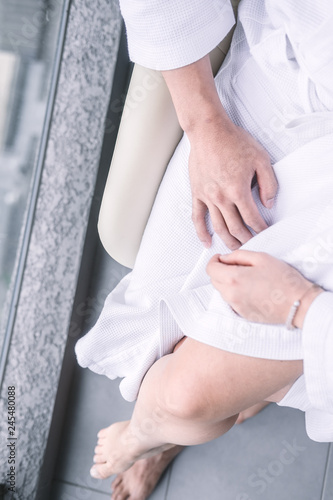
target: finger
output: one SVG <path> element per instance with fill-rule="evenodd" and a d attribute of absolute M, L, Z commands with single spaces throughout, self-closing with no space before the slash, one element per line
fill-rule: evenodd
<path fill-rule="evenodd" d="M 262 252 L 257 252 L 246 250 L 241 249 L 225 255 L 218 255 L 218 259 L 221 263 L 230 265 L 247 266 L 252 266 L 260 264 L 262 262 L 263 258 L 266 254 Z"/>
<path fill-rule="evenodd" d="M 192 212 L 192 219 L 195 229 L 200 240 L 206 248 L 209 248 L 211 244 L 211 237 L 207 229 L 205 218 L 207 210 L 207 206 L 199 199 L 193 199 Z"/>
<path fill-rule="evenodd" d="M 220 268 L 218 267 L 224 264 L 220 262 L 220 257 L 222 257 L 218 254 L 215 254 L 209 261 L 206 267 L 206 271 L 207 273 L 210 277 L 214 276 L 214 273 Z"/>
<path fill-rule="evenodd" d="M 278 186 L 277 180 L 273 169 L 270 164 L 263 167 L 258 168 L 256 172 L 258 185 L 259 189 L 259 194 L 262 204 L 267 208 L 272 208 L 274 203 L 274 199 L 276 195 Z"/>
<path fill-rule="evenodd" d="M 207 273 L 210 278 L 212 286 L 217 289 L 224 299 L 229 303 L 233 302 L 237 297 L 238 290 L 239 286 L 242 281 L 244 274 L 244 268 L 238 266 L 232 265 L 228 265 L 224 263 L 218 262 L 214 259 L 209 262 L 206 269 Z"/>
<path fill-rule="evenodd" d="M 253 237 L 251 233 L 247 228 L 244 223 L 236 206 L 231 204 L 224 207 L 218 207 L 223 214 L 224 220 L 227 226 L 229 233 L 235 238 L 243 244 L 244 244 L 248 241 Z"/>
<path fill-rule="evenodd" d="M 241 200 L 237 203 L 237 207 L 242 218 L 245 223 L 250 227 L 257 233 L 259 233 L 267 228 L 268 226 L 260 214 L 257 206 L 252 196 L 252 194 L 249 190 L 248 194 L 243 196 Z"/>
<path fill-rule="evenodd" d="M 214 205 L 209 205 L 209 211 L 212 223 L 214 230 L 231 250 L 236 250 L 241 246 L 241 242 L 230 233 L 226 224 L 223 216 L 219 208 Z"/>
<path fill-rule="evenodd" d="M 234 266 L 230 266 L 227 264 L 219 261 L 219 255 L 213 257 L 209 262 L 206 267 L 206 271 L 211 281 L 212 285 L 222 293 L 224 294 L 229 290 L 231 293 L 231 287 L 235 279 L 239 274 L 238 267 Z"/>

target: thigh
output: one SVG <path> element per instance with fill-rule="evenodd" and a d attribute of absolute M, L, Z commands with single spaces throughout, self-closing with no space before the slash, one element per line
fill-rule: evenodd
<path fill-rule="evenodd" d="M 268 398 L 293 382 L 303 373 L 303 360 L 297 360 L 291 361 L 263 359 L 231 353 L 202 343 L 189 338 L 186 338 L 175 352 L 170 357 L 165 375 L 168 380 L 168 387 L 181 399 L 182 394 L 190 394 L 192 398 L 197 399 L 199 404 L 210 408 L 216 413 L 216 417 L 226 418 Z"/>

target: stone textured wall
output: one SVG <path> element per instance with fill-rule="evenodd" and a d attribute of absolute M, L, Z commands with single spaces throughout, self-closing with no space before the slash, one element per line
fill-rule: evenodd
<path fill-rule="evenodd" d="M 5 482 L 9 466 L 8 430 L 6 422 L 7 410 L 7 386 L 16 386 L 16 493 L 7 497 L 25 500 L 34 498 L 50 424 L 62 362 L 83 248 L 90 206 L 93 194 L 104 130 L 104 122 L 111 90 L 121 28 L 121 19 L 117 0 L 74 0 L 70 7 L 69 20 L 52 122 L 32 234 L 1 396 L 0 409 L 2 420 L 0 428 L 0 482 Z"/>

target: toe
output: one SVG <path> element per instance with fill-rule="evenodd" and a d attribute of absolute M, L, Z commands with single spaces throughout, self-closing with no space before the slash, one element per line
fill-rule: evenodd
<path fill-rule="evenodd" d="M 99 464 L 106 463 L 106 460 L 104 456 L 100 454 L 96 455 L 94 455 L 93 460 L 94 463 Z"/>
<path fill-rule="evenodd" d="M 92 477 L 99 479 L 105 479 L 112 475 L 109 464 L 105 463 L 100 464 L 99 462 L 98 464 L 93 466 L 90 470 L 90 473 Z"/>
<path fill-rule="evenodd" d="M 130 498 L 130 493 L 129 493 L 127 485 L 124 483 L 122 474 L 118 474 L 116 478 L 113 482 L 111 486 L 112 490 L 112 493 L 111 500 L 126 500 Z"/>
<path fill-rule="evenodd" d="M 103 447 L 101 445 L 97 445 L 94 450 L 94 452 L 97 456 L 98 455 L 103 453 Z"/>
<path fill-rule="evenodd" d="M 125 489 L 121 487 L 122 488 L 119 488 L 115 494 L 114 499 L 112 496 L 112 500 L 127 500 L 129 497 L 130 499 L 128 491 L 125 491 Z"/>
<path fill-rule="evenodd" d="M 100 438 L 105 438 L 107 433 L 107 428 L 103 428 L 105 429 L 102 429 L 98 432 L 97 437 Z"/>
<path fill-rule="evenodd" d="M 117 487 L 122 481 L 122 474 L 118 474 L 114 480 L 113 481 L 111 485 L 112 490 L 115 490 Z"/>

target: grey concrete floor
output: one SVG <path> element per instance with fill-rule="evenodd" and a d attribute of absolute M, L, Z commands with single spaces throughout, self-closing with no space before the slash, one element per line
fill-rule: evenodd
<path fill-rule="evenodd" d="M 167 470 L 149 500 L 333 500 L 333 453 L 330 444 L 313 442 L 306 436 L 303 412 L 271 404 L 255 417 L 235 427 L 225 435 L 209 443 L 185 449 Z M 122 399 L 118 390 L 119 381 L 111 381 L 105 377 L 77 367 L 58 459 L 52 490 L 52 500 L 101 500 L 110 498 L 112 478 L 104 481 L 91 478 L 89 473 L 98 430 L 115 421 L 129 419 L 133 406 Z M 106 295 L 128 270 L 115 263 L 101 249 L 97 256 L 94 278 L 90 292 L 91 297 Z M 98 306 L 90 320 L 92 325 L 99 312 Z"/>

